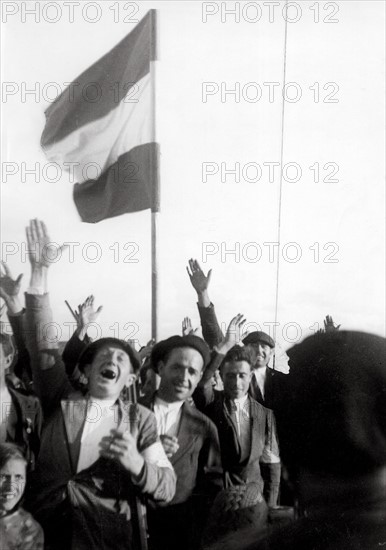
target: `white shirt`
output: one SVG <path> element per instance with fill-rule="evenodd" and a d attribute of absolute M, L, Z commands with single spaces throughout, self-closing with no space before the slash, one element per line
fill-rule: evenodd
<path fill-rule="evenodd" d="M 267 367 L 262 367 L 253 370 L 253 374 L 255 377 L 258 386 L 261 392 L 263 398 L 264 400 L 264 388 L 266 377 L 266 371 Z"/>
<path fill-rule="evenodd" d="M 157 428 L 159 435 L 177 436 L 181 415 L 181 408 L 184 402 L 180 401 L 172 403 L 169 403 L 156 396 L 154 403 L 154 413 L 156 418 Z"/>
<path fill-rule="evenodd" d="M 94 398 L 90 398 L 87 405 L 87 409 L 86 420 L 83 429 L 81 440 L 80 453 L 77 468 L 77 472 L 81 471 L 89 467 L 99 458 L 101 449 L 99 444 L 103 437 L 110 435 L 110 431 L 117 428 L 119 423 L 118 412 L 118 407 L 115 403 L 115 400 L 99 400 Z"/>

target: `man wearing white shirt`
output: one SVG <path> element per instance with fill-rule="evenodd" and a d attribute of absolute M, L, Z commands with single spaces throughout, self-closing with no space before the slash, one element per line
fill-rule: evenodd
<path fill-rule="evenodd" d="M 243 340 L 243 344 L 250 351 L 253 361 L 253 373 L 249 390 L 249 394 L 259 403 L 275 412 L 282 403 L 285 398 L 285 388 L 287 379 L 287 375 L 268 366 L 274 352 L 275 344 L 274 340 L 267 334 L 261 331 L 254 331 L 246 336 Z M 281 464 L 279 453 L 272 449 L 265 449 L 261 459 L 261 471 L 265 483 L 264 488 L 264 494 L 270 507 L 276 507 L 278 502 L 281 472 Z M 277 430 L 275 425 L 272 437 L 276 438 L 276 444 L 275 446 L 278 450 L 277 435 Z"/>
<path fill-rule="evenodd" d="M 189 401 L 202 375 L 210 356 L 208 347 L 202 339 L 196 336 L 174 336 L 156 344 L 152 352 L 151 361 L 161 378 L 160 387 L 151 400 L 144 402 L 155 414 L 158 429 L 165 451 L 175 470 L 177 478 L 176 494 L 168 506 L 152 507 L 149 512 L 150 547 L 155 550 L 188 550 L 198 548 L 200 535 L 207 509 L 217 491 L 222 488 L 222 472 L 218 436 L 216 428 L 210 420 L 191 405 Z"/>
<path fill-rule="evenodd" d="M 222 460 L 227 486 L 241 485 L 253 482 L 259 486 L 261 492 L 263 492 L 263 482 L 260 470 L 260 460 L 264 453 L 274 452 L 278 453 L 278 449 L 274 449 L 276 440 L 272 436 L 274 420 L 272 411 L 255 401 L 248 393 L 251 380 L 253 375 L 252 366 L 253 361 L 246 347 L 234 346 L 225 356 L 220 368 L 220 372 L 224 387 L 224 391 L 216 391 L 206 388 L 207 404 L 203 410 L 214 422 L 218 429 L 220 440 Z"/>
<path fill-rule="evenodd" d="M 133 383 L 140 365 L 139 356 L 128 343 L 114 338 L 103 338 L 88 345 L 79 360 L 79 369 L 88 379 L 88 392 L 86 396 L 74 390 L 67 378 L 64 366 L 58 353 L 46 283 L 49 261 L 43 252 L 50 242 L 44 223 L 33 219 L 27 229 L 28 248 L 30 252 L 31 280 L 26 296 L 27 341 L 30 354 L 35 388 L 41 400 L 45 415 L 39 458 L 32 482 L 33 489 L 29 495 L 29 506 L 45 530 L 46 550 L 119 550 L 129 548 L 135 550 L 139 549 L 140 529 L 136 520 L 139 515 L 135 497 L 143 495 L 162 502 L 169 502 L 175 493 L 175 475 L 158 438 L 155 419 L 152 413 L 143 407 L 122 401 L 120 397 L 123 388 Z"/>

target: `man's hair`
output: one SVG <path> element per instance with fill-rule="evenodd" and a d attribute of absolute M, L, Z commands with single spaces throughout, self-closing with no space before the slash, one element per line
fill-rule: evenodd
<path fill-rule="evenodd" d="M 0 469 L 4 467 L 10 460 L 15 459 L 23 461 L 27 464 L 27 461 L 23 452 L 21 448 L 16 445 L 12 443 L 4 443 L 0 445 Z"/>
<path fill-rule="evenodd" d="M 0 344 L 1 344 L 3 348 L 3 352 L 6 357 L 15 353 L 15 350 L 13 345 L 11 336 L 2 332 L 0 332 Z"/>
<path fill-rule="evenodd" d="M 252 371 L 253 365 L 253 359 L 251 354 L 249 350 L 245 347 L 240 346 L 236 345 L 227 352 L 220 366 L 220 371 L 222 371 L 225 364 L 232 362 L 239 362 L 243 361 L 247 362 L 250 366 Z"/>
<path fill-rule="evenodd" d="M 102 338 L 88 345 L 79 358 L 78 367 L 81 372 L 84 372 L 84 367 L 91 364 L 97 354 L 102 348 L 109 347 L 115 347 L 120 349 L 126 353 L 129 356 L 131 364 L 133 368 L 133 372 L 136 373 L 139 371 L 141 363 L 139 355 L 136 351 L 128 342 L 111 337 L 109 338 Z"/>
<path fill-rule="evenodd" d="M 155 372 L 153 368 L 149 358 L 145 361 L 145 362 L 141 367 L 139 371 L 139 375 L 142 387 L 146 382 L 147 373 L 150 369 L 151 370 Z"/>

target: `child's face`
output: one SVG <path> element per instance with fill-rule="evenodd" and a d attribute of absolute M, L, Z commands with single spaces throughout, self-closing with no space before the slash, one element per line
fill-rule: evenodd
<path fill-rule="evenodd" d="M 26 477 L 26 465 L 24 461 L 20 459 L 10 459 L 0 470 L 0 512 L 7 512 L 13 509 L 19 502 L 24 492 Z"/>

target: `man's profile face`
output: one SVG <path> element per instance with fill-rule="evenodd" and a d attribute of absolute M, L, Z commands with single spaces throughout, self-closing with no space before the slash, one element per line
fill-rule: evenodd
<path fill-rule="evenodd" d="M 251 379 L 252 373 L 250 364 L 246 361 L 242 360 L 243 361 L 230 361 L 225 363 L 221 368 L 221 374 L 223 382 L 225 396 L 231 399 L 239 399 L 245 396 L 248 391 Z"/>
<path fill-rule="evenodd" d="M 251 353 L 253 360 L 253 367 L 256 368 L 266 367 L 268 364 L 272 354 L 273 350 L 269 345 L 261 342 L 256 342 L 258 343 L 248 344 L 246 347 Z"/>
<path fill-rule="evenodd" d="M 160 395 L 165 401 L 170 402 L 184 401 L 191 397 L 199 382 L 203 373 L 204 361 L 202 356 L 197 350 L 187 347 L 182 348 L 176 348 L 171 351 L 165 362 L 161 361 L 158 366 L 158 370 L 161 378 L 160 389 Z"/>
<path fill-rule="evenodd" d="M 84 371 L 88 379 L 88 388 L 91 396 L 100 399 L 117 399 L 124 387 L 132 384 L 135 380 L 135 376 L 130 358 L 126 352 L 122 349 L 113 345 L 108 345 L 101 348 L 95 355 L 91 364 L 85 366 Z"/>

